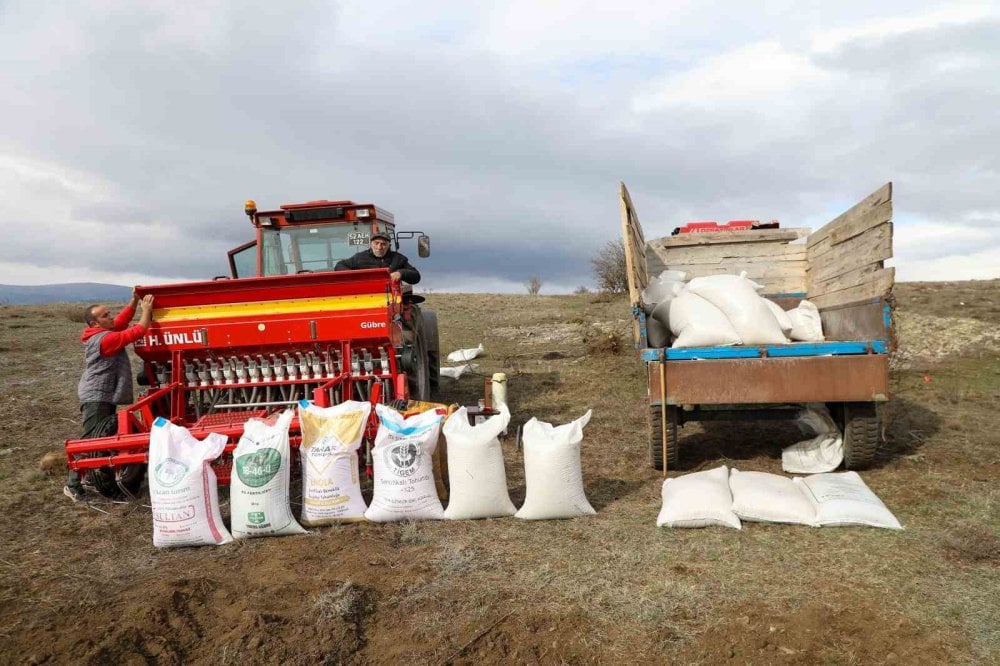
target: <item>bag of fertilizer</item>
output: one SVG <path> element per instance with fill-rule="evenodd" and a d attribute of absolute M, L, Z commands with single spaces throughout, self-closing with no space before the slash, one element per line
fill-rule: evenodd
<path fill-rule="evenodd" d="M 856 472 L 819 474 L 794 479 L 816 510 L 814 526 L 867 526 L 901 530 L 902 526 L 881 500 L 868 487 Z"/>
<path fill-rule="evenodd" d="M 686 290 L 683 291 L 670 302 L 669 313 L 669 325 L 676 338 L 672 344 L 673 348 L 683 348 L 741 344 L 741 339 L 725 314 L 718 308 L 702 297 Z"/>
<path fill-rule="evenodd" d="M 295 520 L 289 504 L 290 468 L 289 426 L 294 414 L 293 410 L 284 410 L 272 426 L 262 419 L 249 419 L 244 426 L 244 431 L 233 453 L 233 470 L 230 487 L 230 510 L 233 536 L 237 538 L 301 534 L 306 532 Z"/>
<path fill-rule="evenodd" d="M 732 507 L 733 497 L 730 489 L 728 468 L 724 465 L 714 469 L 686 474 L 675 478 L 665 479 L 661 489 L 661 508 L 656 523 L 658 527 L 687 528 L 697 528 L 716 525 L 741 529 L 741 522 Z"/>
<path fill-rule="evenodd" d="M 532 418 L 523 426 L 522 439 L 524 455 L 526 494 L 524 503 L 514 517 L 532 520 L 569 518 L 596 514 L 585 494 L 582 478 L 581 457 L 581 444 L 583 437 L 583 429 L 590 420 L 592 412 L 588 410 L 583 416 L 569 423 L 557 426 Z"/>
<path fill-rule="evenodd" d="M 797 418 L 798 426 L 805 432 L 813 432 L 816 436 L 811 439 L 801 441 L 787 447 L 782 452 L 782 467 L 785 472 L 807 474 L 830 472 L 838 468 L 843 460 L 844 449 L 842 436 L 825 405 L 819 404 L 810 404 Z"/>
<path fill-rule="evenodd" d="M 820 342 L 824 341 L 821 317 L 818 308 L 811 302 L 804 300 L 799 303 L 798 307 L 787 311 L 792 327 L 789 336 L 793 340 L 813 342 Z"/>
<path fill-rule="evenodd" d="M 775 316 L 758 293 L 758 285 L 742 275 L 729 275 L 721 274 L 694 278 L 688 283 L 686 291 L 701 296 L 720 309 L 728 319 L 745 345 L 780 344 L 788 342 Z"/>
<path fill-rule="evenodd" d="M 160 417 L 155 420 L 151 430 L 148 456 L 149 486 L 153 523 L 153 542 L 155 547 L 170 547 L 225 544 L 234 540 L 223 524 L 219 506 L 217 478 L 210 463 L 221 455 L 227 442 L 227 437 L 217 433 L 210 434 L 202 441 L 197 440 L 187 429 Z"/>
<path fill-rule="evenodd" d="M 449 503 L 443 517 L 451 520 L 493 518 L 513 515 L 517 511 L 509 497 L 502 450 L 498 437 L 510 421 L 510 412 L 506 405 L 500 405 L 500 413 L 475 426 L 470 425 L 466 408 L 462 406 L 448 418 L 443 427 L 447 445 L 448 474 L 450 482 Z"/>
<path fill-rule="evenodd" d="M 376 522 L 412 521 L 442 519 L 444 514 L 435 483 L 433 468 L 433 457 L 444 416 L 440 409 L 430 409 L 407 418 L 385 405 L 375 405 L 380 423 L 372 452 L 374 468 L 374 494 L 371 504 L 364 515 L 366 519 Z"/>
<path fill-rule="evenodd" d="M 320 408 L 304 400 L 299 402 L 299 420 L 301 433 L 300 458 L 302 474 L 302 499 L 301 524 L 309 527 L 347 521 L 362 521 L 367 508 L 360 487 L 358 454 L 371 410 L 371 402 L 348 401 L 332 407 Z"/>
<path fill-rule="evenodd" d="M 732 468 L 730 476 L 730 486 L 733 498 L 732 509 L 740 519 L 746 521 L 812 525 L 815 518 L 815 509 L 799 487 L 791 478 L 779 475 L 760 472 L 742 472 Z"/>
<path fill-rule="evenodd" d="M 770 310 L 778 322 L 782 332 L 787 338 L 793 328 L 793 324 L 788 314 L 777 303 L 761 296 L 761 299 Z"/>

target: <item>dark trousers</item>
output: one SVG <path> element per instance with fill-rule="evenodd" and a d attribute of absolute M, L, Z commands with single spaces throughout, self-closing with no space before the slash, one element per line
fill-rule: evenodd
<path fill-rule="evenodd" d="M 87 439 L 95 437 L 100 426 L 107 418 L 116 413 L 116 407 L 114 404 L 105 402 L 85 402 L 81 404 L 80 408 L 83 419 L 83 431 L 81 437 L 83 439 Z M 67 477 L 67 485 L 72 487 L 80 485 L 80 478 L 79 473 L 75 470 L 69 469 Z"/>

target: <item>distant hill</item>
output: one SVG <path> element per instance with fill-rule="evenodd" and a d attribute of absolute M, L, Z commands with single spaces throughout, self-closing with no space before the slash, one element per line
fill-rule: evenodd
<path fill-rule="evenodd" d="M 23 304 L 43 304 L 61 302 L 85 302 L 89 303 L 106 302 L 115 303 L 126 302 L 130 299 L 132 288 L 127 286 L 98 283 L 66 283 L 64 284 L 34 285 L 0 285 L 0 304 L 18 305 Z"/>

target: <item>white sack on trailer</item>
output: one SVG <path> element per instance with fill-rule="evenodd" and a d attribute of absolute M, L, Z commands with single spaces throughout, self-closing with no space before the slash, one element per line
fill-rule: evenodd
<path fill-rule="evenodd" d="M 788 342 L 774 314 L 758 293 L 759 285 L 743 276 L 721 274 L 694 278 L 688 283 L 686 291 L 703 297 L 723 312 L 745 345 L 781 344 Z"/>
<path fill-rule="evenodd" d="M 787 338 L 793 328 L 793 324 L 788 314 L 775 302 L 765 297 L 761 297 L 764 302 L 772 312 L 778 322 L 782 332 Z"/>
<path fill-rule="evenodd" d="M 671 346 L 675 348 L 689 347 L 724 346 L 741 344 L 741 340 L 735 329 L 721 310 L 702 297 L 685 290 L 670 302 L 670 327 L 676 338 Z"/>
<path fill-rule="evenodd" d="M 227 436 L 213 432 L 201 441 L 197 440 L 186 428 L 171 423 L 162 416 L 155 420 L 151 430 L 148 456 L 149 484 L 153 526 L 153 542 L 155 547 L 172 547 L 225 544 L 233 540 L 223 523 L 219 505 L 217 477 L 210 463 L 221 455 L 227 442 Z"/>
<path fill-rule="evenodd" d="M 792 328 L 789 334 L 792 340 L 811 342 L 823 342 L 824 338 L 820 313 L 816 305 L 809 301 L 803 299 L 796 308 L 791 309 L 786 312 L 792 324 Z"/>

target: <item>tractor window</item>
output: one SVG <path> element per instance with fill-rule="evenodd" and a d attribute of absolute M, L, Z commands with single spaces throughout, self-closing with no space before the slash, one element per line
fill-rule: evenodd
<path fill-rule="evenodd" d="M 357 238 L 352 245 L 350 235 L 357 231 L 352 224 L 343 224 L 333 225 L 327 224 L 263 230 L 264 275 L 279 275 L 292 274 L 302 271 L 332 271 L 339 260 L 349 257 L 359 251 L 367 248 L 367 242 L 359 246 Z"/>

